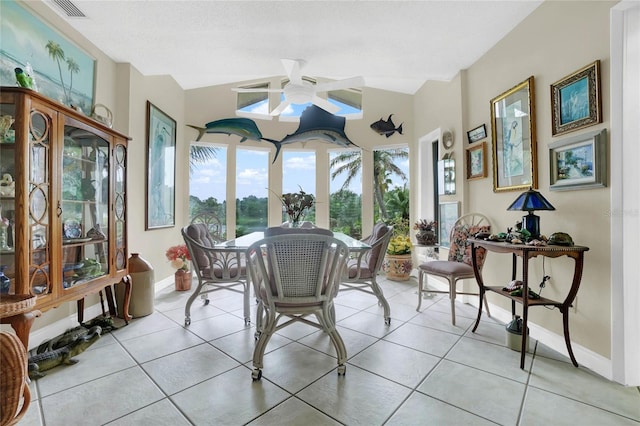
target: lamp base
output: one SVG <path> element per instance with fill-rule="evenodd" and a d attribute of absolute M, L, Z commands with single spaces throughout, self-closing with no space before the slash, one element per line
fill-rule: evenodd
<path fill-rule="evenodd" d="M 530 210 L 529 214 L 522 217 L 522 228 L 527 230 L 531 234 L 531 238 L 538 238 L 540 235 L 540 217 L 532 213 Z"/>

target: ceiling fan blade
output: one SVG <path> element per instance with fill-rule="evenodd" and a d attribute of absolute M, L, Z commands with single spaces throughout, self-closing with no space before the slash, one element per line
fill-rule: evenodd
<path fill-rule="evenodd" d="M 280 93 L 284 91 L 281 89 L 270 89 L 250 88 L 232 88 L 232 91 L 242 93 Z"/>
<path fill-rule="evenodd" d="M 285 99 L 285 100 L 280 103 L 270 114 L 272 116 L 276 116 L 282 113 L 291 103 L 291 102 Z"/>
<path fill-rule="evenodd" d="M 320 92 L 338 90 L 346 89 L 351 88 L 363 87 L 365 84 L 364 78 L 360 76 L 329 82 L 320 83 L 315 86 L 316 92 Z"/>
<path fill-rule="evenodd" d="M 340 109 L 340 107 L 331 103 L 327 100 L 316 95 L 315 94 L 311 100 L 313 104 L 333 114 L 337 113 Z"/>
<path fill-rule="evenodd" d="M 306 64 L 306 61 L 299 59 L 282 59 L 281 61 L 286 71 L 286 73 L 291 83 L 298 84 L 302 82 L 301 68 Z"/>

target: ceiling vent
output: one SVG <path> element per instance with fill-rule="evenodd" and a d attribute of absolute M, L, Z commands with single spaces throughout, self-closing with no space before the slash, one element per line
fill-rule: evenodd
<path fill-rule="evenodd" d="M 52 0 L 58 6 L 65 12 L 67 16 L 72 17 L 87 17 L 75 4 L 68 0 Z"/>

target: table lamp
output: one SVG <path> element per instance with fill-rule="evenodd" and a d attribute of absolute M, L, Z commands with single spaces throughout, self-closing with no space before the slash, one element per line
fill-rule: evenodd
<path fill-rule="evenodd" d="M 512 211 L 528 211 L 528 214 L 522 217 L 522 228 L 527 230 L 531 235 L 532 238 L 536 238 L 540 236 L 540 217 L 532 213 L 536 210 L 556 210 L 541 194 L 530 187 L 530 189 L 522 194 L 509 206 L 507 210 Z"/>

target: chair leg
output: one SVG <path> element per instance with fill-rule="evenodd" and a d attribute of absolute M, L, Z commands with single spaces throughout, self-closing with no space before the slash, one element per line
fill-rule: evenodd
<path fill-rule="evenodd" d="M 452 320 L 452 325 L 456 325 L 455 309 L 456 289 L 456 282 L 450 280 L 449 283 L 450 289 L 449 293 L 450 297 L 451 310 Z"/>
<path fill-rule="evenodd" d="M 325 305 L 322 310 L 316 313 L 316 317 L 326 333 L 328 333 L 331 340 L 336 350 L 338 369 L 338 375 L 344 375 L 346 371 L 346 367 L 345 364 L 347 360 L 347 356 L 346 347 L 335 325 L 335 322 L 332 317 L 332 311 L 333 307 Z"/>
<path fill-rule="evenodd" d="M 255 369 L 263 369 L 263 358 L 266 347 L 268 343 L 276 328 L 277 322 L 276 314 L 270 309 L 265 309 L 266 313 L 266 322 L 254 349 L 253 360 L 253 365 Z"/>
<path fill-rule="evenodd" d="M 373 292 L 378 299 L 384 310 L 384 316 L 385 324 L 390 325 L 391 318 L 390 315 L 390 307 L 384 295 L 383 291 L 377 283 L 374 276 L 371 282 L 371 287 Z"/>
<path fill-rule="evenodd" d="M 483 297 L 485 307 L 487 314 L 488 317 L 492 317 L 491 316 L 487 299 L 486 294 L 486 292 Z"/>
<path fill-rule="evenodd" d="M 244 306 L 244 320 L 245 326 L 251 325 L 250 324 L 251 320 L 250 319 L 250 288 L 251 288 L 249 279 L 247 278 L 243 285 Z"/>
<path fill-rule="evenodd" d="M 419 313 L 421 306 L 422 301 L 423 293 L 422 295 L 423 291 L 424 271 L 420 270 L 418 272 L 418 304 L 416 309 Z"/>
<path fill-rule="evenodd" d="M 203 286 L 203 284 L 199 282 L 190 297 L 189 297 L 185 306 L 185 326 L 189 326 L 191 324 L 190 311 L 191 306 L 200 293 L 201 290 Z"/>

